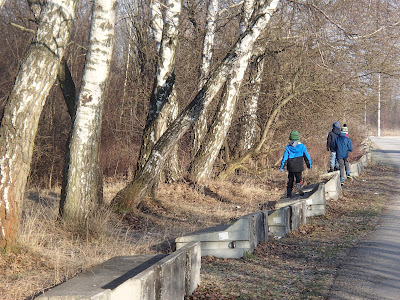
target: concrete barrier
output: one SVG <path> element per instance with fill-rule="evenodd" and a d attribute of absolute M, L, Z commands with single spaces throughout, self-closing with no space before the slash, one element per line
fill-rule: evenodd
<path fill-rule="evenodd" d="M 326 211 L 326 200 L 325 183 L 320 183 L 313 185 L 312 191 L 309 196 L 306 200 L 306 217 L 312 217 L 320 215 L 325 215 Z"/>
<path fill-rule="evenodd" d="M 80 299 L 95 300 L 154 299 L 154 300 L 169 299 L 184 299 L 184 295 L 191 295 L 200 282 L 201 251 L 200 247 L 200 243 L 192 242 L 169 255 L 162 254 L 156 255 L 144 255 L 115 257 L 45 292 L 36 299 L 59 300 L 63 299 L 68 300 Z"/>
<path fill-rule="evenodd" d="M 201 241 L 201 255 L 204 256 L 210 255 L 222 258 L 242 258 L 245 252 L 253 252 L 255 247 L 260 243 L 268 240 L 268 219 L 264 212 L 258 212 L 247 215 L 240 218 L 232 224 L 208 228 L 180 237 L 176 238 L 176 248 L 179 249 L 190 242 L 197 241 Z"/>
<path fill-rule="evenodd" d="M 177 250 L 173 254 L 146 255 L 115 257 L 62 284 L 43 293 L 36 299 L 67 300 L 81 299 L 96 300 L 152 299 L 156 300 L 171 299 L 183 299 L 186 295 L 190 296 L 200 283 L 201 256 L 210 255 L 223 258 L 241 258 L 247 251 L 252 252 L 259 243 L 268 241 L 268 236 L 283 237 L 306 223 L 307 218 L 319 215 L 324 215 L 326 211 L 326 201 L 332 199 L 337 200 L 342 191 L 339 172 L 335 171 L 321 176 L 323 182 L 304 187 L 305 196 L 279 201 L 275 206 L 275 210 L 267 210 L 247 215 L 240 218 L 232 224 L 208 228 L 176 239 Z M 359 176 L 371 160 L 371 153 L 367 153 L 357 162 L 352 164 L 350 172 L 354 176 Z"/>
<path fill-rule="evenodd" d="M 290 232 L 291 214 L 291 210 L 289 206 L 286 206 L 273 210 L 268 211 L 268 229 L 269 235 L 275 237 L 279 238 L 284 237 Z"/>
<path fill-rule="evenodd" d="M 366 154 L 362 156 L 359 161 L 364 167 L 368 166 L 369 162 L 368 155 L 367 156 Z"/>
<path fill-rule="evenodd" d="M 321 178 L 326 180 L 328 177 L 328 179 L 325 183 L 325 194 L 326 200 L 337 200 L 342 191 L 340 180 L 340 178 L 339 171 L 335 171 L 327 174 L 322 175 Z"/>
<path fill-rule="evenodd" d="M 362 168 L 363 170 L 361 163 L 357 162 L 350 165 L 350 175 L 354 177 L 358 177 L 362 172 Z"/>
<path fill-rule="evenodd" d="M 290 220 L 290 231 L 294 231 L 298 229 L 302 225 L 306 224 L 306 204 L 305 200 L 300 200 L 296 203 L 294 203 L 289 206 L 291 211 L 290 214 L 291 219 Z"/>

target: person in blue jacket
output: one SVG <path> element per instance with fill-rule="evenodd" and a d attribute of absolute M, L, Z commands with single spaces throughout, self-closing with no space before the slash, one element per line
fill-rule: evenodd
<path fill-rule="evenodd" d="M 348 160 L 348 156 L 349 152 L 352 152 L 353 148 L 351 139 L 347 136 L 345 135 L 348 135 L 348 128 L 346 127 L 342 127 L 341 130 L 340 136 L 337 138 L 333 144 L 333 148 L 336 153 L 336 157 L 339 162 L 340 172 L 340 180 L 342 185 L 344 184 L 345 180 L 346 177 L 351 178 L 350 173 L 350 165 Z"/>
<path fill-rule="evenodd" d="M 296 183 L 296 187 L 300 195 L 304 195 L 302 188 L 303 182 L 302 177 L 302 173 L 304 169 L 304 160 L 306 164 L 308 169 L 311 169 L 311 158 L 307 151 L 306 146 L 300 142 L 300 134 L 296 131 L 291 131 L 289 136 L 290 142 L 285 148 L 283 156 L 281 163 L 280 169 L 283 173 L 285 165 L 287 167 L 288 173 L 287 196 L 289 199 L 292 195 L 294 180 Z"/>

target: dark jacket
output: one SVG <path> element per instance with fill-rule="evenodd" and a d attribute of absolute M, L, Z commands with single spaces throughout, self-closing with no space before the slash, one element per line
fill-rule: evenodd
<path fill-rule="evenodd" d="M 334 127 L 328 134 L 327 138 L 327 142 L 326 146 L 328 151 L 334 151 L 333 148 L 333 143 L 335 142 L 336 138 L 340 136 L 340 128 Z"/>
<path fill-rule="evenodd" d="M 348 136 L 347 138 L 345 133 L 341 133 L 340 135 L 335 141 L 333 145 L 333 151 L 336 151 L 336 159 L 343 159 L 348 158 L 348 153 L 351 152 L 352 152 L 353 148 L 351 139 Z"/>
<path fill-rule="evenodd" d="M 299 141 L 291 141 L 285 148 L 283 157 L 281 163 L 280 169 L 283 170 L 286 164 L 288 172 L 301 172 L 304 170 L 304 166 L 303 159 L 310 170 L 311 167 L 311 159 L 307 151 L 306 146 Z"/>

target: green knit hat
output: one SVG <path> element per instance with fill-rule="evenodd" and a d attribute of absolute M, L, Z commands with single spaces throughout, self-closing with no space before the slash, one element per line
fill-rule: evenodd
<path fill-rule="evenodd" d="M 299 135 L 298 131 L 291 131 L 290 134 L 289 139 L 293 141 L 296 141 L 300 139 L 300 133 Z"/>

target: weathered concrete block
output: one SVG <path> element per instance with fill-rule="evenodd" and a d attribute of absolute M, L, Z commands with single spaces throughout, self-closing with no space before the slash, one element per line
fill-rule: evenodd
<path fill-rule="evenodd" d="M 223 258 L 238 258 L 243 257 L 243 253 L 247 251 L 253 252 L 256 246 L 260 243 L 268 240 L 267 221 L 264 212 L 258 212 L 241 217 L 231 225 L 223 225 L 205 229 L 180 237 L 175 240 L 177 249 L 179 249 L 187 243 L 193 241 L 201 241 L 201 256 L 211 255 Z"/>
<path fill-rule="evenodd" d="M 325 183 L 318 183 L 314 188 L 310 195 L 306 200 L 306 217 L 311 217 L 321 215 L 325 215 L 326 211 L 326 198 L 325 187 Z"/>
<path fill-rule="evenodd" d="M 268 211 L 268 222 L 269 234 L 275 237 L 283 237 L 287 235 L 290 231 L 291 210 L 290 207 L 286 206 L 275 210 Z"/>
<path fill-rule="evenodd" d="M 186 261 L 185 284 L 185 294 L 190 296 L 195 290 L 199 285 L 201 280 L 200 276 L 201 262 L 201 247 L 200 242 L 191 242 L 176 251 L 182 251 L 186 253 Z"/>
<path fill-rule="evenodd" d="M 360 159 L 361 160 L 359 160 L 361 164 L 365 167 L 368 166 L 369 162 L 368 164 L 368 159 L 367 155 L 363 155 Z"/>
<path fill-rule="evenodd" d="M 338 172 L 332 172 L 330 176 L 330 178 L 325 184 L 325 192 L 326 200 L 332 200 L 330 199 L 336 200 L 338 199 L 340 194 L 342 190 L 340 180 L 340 176 Z"/>
<path fill-rule="evenodd" d="M 360 171 L 360 165 L 357 161 L 356 163 L 351 164 L 350 169 L 350 174 L 355 177 L 358 177 L 359 176 L 361 172 Z"/>
<path fill-rule="evenodd" d="M 109 299 L 112 300 L 128 299 L 137 300 L 142 300 L 147 299 L 152 300 L 156 299 L 156 294 L 157 278 L 156 273 L 153 267 L 151 267 L 141 272 L 132 278 L 124 282 L 113 289 Z"/>
<path fill-rule="evenodd" d="M 305 217 L 303 217 L 303 207 L 304 201 L 299 201 L 296 203 L 294 203 L 289 206 L 291 211 L 290 216 L 291 217 L 290 222 L 290 231 L 294 231 L 298 229 L 303 223 L 303 219 L 305 219 Z"/>
<path fill-rule="evenodd" d="M 184 299 L 185 293 L 186 259 L 186 253 L 181 251 L 175 251 L 155 264 L 155 271 L 157 275 L 156 287 L 155 290 L 156 296 L 155 300 L 172 299 Z"/>
<path fill-rule="evenodd" d="M 158 262 L 167 256 L 160 253 L 160 255 L 147 255 L 127 256 L 115 257 L 103 263 L 98 265 L 83 273 L 45 292 L 36 299 L 60 300 L 61 299 L 67 300 L 80 299 L 100 300 L 125 299 L 143 299 L 145 298 L 136 298 L 138 293 L 132 294 L 131 292 L 137 290 L 131 287 L 130 283 L 139 284 L 133 278 L 145 270 L 153 267 Z M 118 298 L 113 297 L 113 293 L 118 291 Z M 146 284 L 153 285 L 153 282 L 146 282 Z M 150 297 L 145 299 L 155 299 Z"/>

